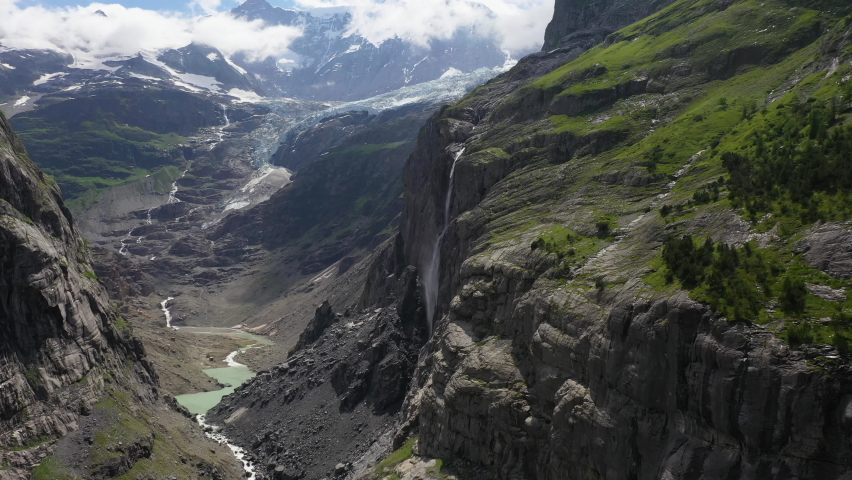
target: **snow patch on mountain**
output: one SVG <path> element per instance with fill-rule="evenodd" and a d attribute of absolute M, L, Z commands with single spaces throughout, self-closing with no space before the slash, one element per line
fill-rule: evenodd
<path fill-rule="evenodd" d="M 232 61 L 229 57 L 225 56 L 224 59 L 229 65 L 241 74 L 244 75 L 248 75 L 248 72 L 243 68 Z"/>
<path fill-rule="evenodd" d="M 213 77 L 195 74 L 185 73 L 175 73 L 174 75 L 178 77 L 182 81 L 212 92 L 222 92 L 222 84 Z"/>
<path fill-rule="evenodd" d="M 143 80 L 155 82 L 160 80 L 160 79 L 153 77 L 140 74 L 136 73 L 130 73 L 130 76 L 138 79 Z"/>
<path fill-rule="evenodd" d="M 441 75 L 440 79 L 443 79 L 460 75 L 464 73 L 459 70 L 455 68 L 451 67 Z"/>
<path fill-rule="evenodd" d="M 63 77 L 69 74 L 65 72 L 57 72 L 55 73 L 51 73 L 42 75 L 41 77 L 33 82 L 33 85 L 36 86 L 42 85 L 54 79 Z"/>
<path fill-rule="evenodd" d="M 263 101 L 264 97 L 261 96 L 254 92 L 242 90 L 235 88 L 228 90 L 227 95 L 229 96 L 238 98 L 237 103 L 257 103 Z"/>

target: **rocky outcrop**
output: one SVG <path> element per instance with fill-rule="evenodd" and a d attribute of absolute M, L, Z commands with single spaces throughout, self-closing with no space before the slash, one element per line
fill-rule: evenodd
<path fill-rule="evenodd" d="M 117 455 L 103 463 L 90 475 L 93 480 L 105 480 L 117 477 L 129 471 L 138 460 L 142 458 L 150 458 L 154 445 L 154 435 L 145 435 L 128 444 L 119 444 L 107 450 Z"/>
<path fill-rule="evenodd" d="M 40 443 L 58 438 L 77 428 L 78 417 L 91 411 L 103 392 L 105 377 L 127 375 L 136 385 L 136 393 L 141 401 L 156 400 L 155 375 L 145 357 L 142 345 L 130 335 L 126 325 L 109 304 L 106 291 L 92 271 L 86 243 L 79 234 L 55 184 L 34 165 L 4 117 L 0 114 L 0 296 L 0 442 L 0 449 L 14 449 L 26 452 Z M 14 457 L 21 459 L 21 465 L 4 455 L 11 467 L 28 468 L 32 459 L 18 452 Z"/>
<path fill-rule="evenodd" d="M 554 15 L 545 32 L 543 51 L 549 51 L 559 48 L 576 48 L 583 45 L 587 48 L 604 40 L 607 35 L 655 12 L 672 2 L 672 0 L 607 0 L 592 2 L 581 0 L 556 0 Z"/>
<path fill-rule="evenodd" d="M 572 83 L 549 90 L 527 85 L 537 64 L 561 52 L 532 56 L 516 70 L 494 80 L 460 103 L 435 114 L 425 126 L 404 173 L 406 192 L 401 224 L 406 264 L 437 269 L 435 333 L 422 354 L 396 442 L 417 434 L 419 454 L 448 461 L 463 460 L 491 469 L 496 479 L 583 479 L 845 478 L 852 474 L 852 463 L 846 454 L 852 441 L 850 410 L 852 370 L 836 348 L 829 345 L 794 349 L 772 329 L 753 324 L 731 322 L 677 289 L 650 286 L 645 280 L 666 234 L 688 231 L 715 238 L 730 238 L 737 228 L 719 212 L 702 212 L 697 219 L 668 224 L 651 208 L 677 183 L 678 175 L 641 181 L 606 182 L 599 168 L 615 168 L 626 179 L 634 164 L 608 152 L 629 139 L 617 136 L 558 133 L 549 119 L 551 114 L 586 115 L 585 122 L 613 112 L 605 106 L 629 98 L 655 98 L 644 82 L 592 91 L 601 98 L 558 95 Z M 848 266 L 848 227 L 831 224 L 814 229 L 798 246 L 809 263 L 841 279 Z M 619 219 L 617 233 L 584 255 L 574 250 L 540 252 L 535 239 L 579 236 L 598 239 L 601 212 Z M 663 128 L 674 115 L 661 115 L 648 130 Z M 678 164 L 687 170 L 699 154 Z"/>
<path fill-rule="evenodd" d="M 371 275 L 384 280 L 371 285 L 383 294 L 379 304 L 349 306 L 344 314 L 335 314 L 326 302 L 317 309 L 316 316 L 285 363 L 262 372 L 208 413 L 207 420 L 224 426 L 226 434 L 239 444 L 249 446 L 257 462 L 266 467 L 267 478 L 344 478 L 349 472 L 347 464 L 356 460 L 369 450 L 372 444 L 392 432 L 416 366 L 418 354 L 428 335 L 424 309 L 420 302 L 416 270 L 397 264 L 400 246 L 388 241 L 374 260 Z"/>
<path fill-rule="evenodd" d="M 482 291 L 457 297 L 447 320 L 433 339 L 431 354 L 422 361 L 418 405 L 420 451 L 439 458 L 462 458 L 493 467 L 500 478 L 731 478 L 789 478 L 788 474 L 809 478 L 837 478 L 850 468 L 843 452 L 848 448 L 850 431 L 847 417 L 850 371 L 846 366 L 816 375 L 802 356 L 793 355 L 771 332 L 712 318 L 710 311 L 681 295 L 667 300 L 637 301 L 636 291 L 622 290 L 604 312 L 594 312 L 587 299 L 560 297 L 560 292 L 530 292 L 505 315 L 487 316 L 515 292 L 486 296 L 483 310 Z M 553 307 L 564 302 L 589 306 L 560 312 Z"/>
<path fill-rule="evenodd" d="M 814 267 L 840 279 L 852 279 L 852 230 L 849 225 L 826 224 L 817 228 L 797 244 L 797 251 L 804 254 L 805 260 Z"/>
<path fill-rule="evenodd" d="M 327 328 L 338 320 L 333 311 L 327 299 L 317 309 L 314 317 L 305 329 L 300 335 L 297 343 L 293 350 L 294 351 L 302 350 L 320 338 Z"/>

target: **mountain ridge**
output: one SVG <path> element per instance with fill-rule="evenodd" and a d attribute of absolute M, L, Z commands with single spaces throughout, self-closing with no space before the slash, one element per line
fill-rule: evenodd
<path fill-rule="evenodd" d="M 752 198 L 741 192 L 733 151 L 745 162 L 758 162 L 771 137 L 773 148 L 817 148 L 807 138 L 844 142 L 850 106 L 844 88 L 850 76 L 845 13 L 804 8 L 801 2 L 680 0 L 616 32 L 591 28 L 592 37 L 568 35 L 562 47 L 530 56 L 453 105 L 443 107 L 426 122 L 404 172 L 405 202 L 398 236 L 376 253 L 359 304 L 331 304 L 332 311 L 348 310 L 349 318 L 326 319 L 318 310 L 308 344 L 293 353 L 294 365 L 281 364 L 225 400 L 214 415 L 273 467 L 308 471 L 308 477 L 437 478 L 451 474 L 464 478 L 844 478 L 852 469 L 844 452 L 850 443 L 848 336 L 849 286 L 827 257 L 847 258 L 836 242 L 850 233 L 840 203 L 845 191 L 825 190 L 825 208 L 788 204 L 781 193 Z M 360 463 L 348 453 L 339 457 L 343 469 L 319 468 L 310 456 L 281 454 L 291 440 L 282 427 L 241 429 L 252 403 L 261 411 L 303 408 L 311 390 L 332 381 L 338 397 L 324 402 L 349 407 L 350 392 L 371 392 L 381 381 L 383 359 L 370 342 L 380 330 L 415 320 L 423 326 L 431 292 L 435 297 L 434 331 L 421 354 L 396 425 L 363 429 L 383 452 L 400 448 L 385 460 Z M 329 351 L 352 324 L 368 326 L 355 350 Z M 398 295 L 416 270 L 418 299 L 400 303 Z M 685 245 L 694 253 L 672 256 L 671 250 Z M 604 41 L 582 54 L 589 37 Z M 806 279 L 798 288 L 790 279 L 796 275 Z M 275 398 L 282 387 L 295 395 Z M 743 320 L 745 307 L 757 312 Z M 835 106 L 824 114 L 820 102 Z M 358 374 L 346 367 L 361 364 Z"/>
<path fill-rule="evenodd" d="M 293 42 L 290 49 L 300 56 L 301 65 L 282 72 L 267 60 L 262 64 L 243 64 L 248 69 L 263 69 L 267 72 L 284 74 L 275 82 L 289 95 L 328 100 L 354 100 L 372 96 L 408 85 L 437 79 L 452 69 L 461 72 L 469 72 L 482 68 L 502 67 L 509 58 L 492 40 L 477 38 L 468 33 L 458 32 L 449 40 L 433 39 L 429 47 L 419 47 L 404 39 L 393 37 L 376 46 L 349 27 L 352 17 L 348 12 L 316 17 L 309 11 L 290 10 L 274 7 L 264 0 L 243 3 L 231 11 L 235 16 L 249 20 L 262 20 L 273 25 L 299 26 L 305 29 L 305 34 Z M 342 87 L 345 93 L 334 92 Z"/>
<path fill-rule="evenodd" d="M 88 242 L 82 237 L 69 210 L 65 207 L 56 183 L 32 162 L 4 116 L 0 111 L 0 260 L 3 266 L 0 276 L 0 386 L 0 478 L 9 480 L 75 478 L 115 478 L 124 474 L 154 469 L 186 455 L 193 463 L 178 470 L 183 474 L 208 475 L 219 479 L 238 471 L 222 448 L 188 439 L 193 435 L 190 422 L 168 407 L 152 363 L 122 312 L 109 300 L 106 288 L 94 272 Z"/>
<path fill-rule="evenodd" d="M 516 66 L 448 106 L 413 103 L 389 110 L 322 113 L 287 134 L 274 158 L 299 172 L 257 206 L 228 213 L 227 206 L 263 179 L 250 176 L 254 129 L 265 119 L 250 114 L 199 135 L 193 145 L 209 145 L 188 168 L 148 182 L 173 183 L 172 202 L 147 211 L 128 201 L 127 230 L 103 231 L 103 242 L 118 243 L 128 255 L 99 268 L 128 300 L 122 311 L 153 309 L 145 339 L 157 350 L 158 366 L 187 360 L 179 335 L 162 338 L 162 319 L 149 294 L 168 299 L 175 325 L 240 320 L 244 329 L 269 334 L 279 345 L 240 354 L 259 374 L 213 408 L 207 418 L 248 451 L 261 477 L 392 480 L 421 478 L 582 479 L 843 479 L 852 474 L 848 450 L 852 442 L 852 222 L 849 150 L 852 132 L 852 6 L 833 0 L 678 0 L 671 2 L 636 1 L 558 2 L 544 50 L 521 59 Z M 183 382 L 180 372 L 169 371 L 170 386 Z M 189 49 L 186 54 L 200 58 L 216 52 Z M 136 439 L 133 451 L 147 449 L 147 439 Z M 391 181 L 402 168 L 402 186 Z"/>

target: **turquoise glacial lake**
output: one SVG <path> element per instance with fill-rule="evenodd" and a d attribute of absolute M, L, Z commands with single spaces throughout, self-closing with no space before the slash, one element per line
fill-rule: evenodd
<path fill-rule="evenodd" d="M 274 344 L 268 338 L 232 329 L 195 327 L 182 327 L 180 331 L 199 334 L 216 335 L 231 335 L 255 341 L 255 343 L 240 350 L 231 353 L 227 358 L 222 361 L 226 366 L 202 370 L 204 373 L 226 387 L 217 391 L 193 393 L 177 396 L 176 400 L 193 414 L 199 414 L 204 415 L 209 410 L 221 402 L 222 398 L 232 393 L 240 386 L 255 376 L 255 372 L 251 371 L 247 366 L 239 363 L 235 359 L 240 352 L 260 346 Z"/>

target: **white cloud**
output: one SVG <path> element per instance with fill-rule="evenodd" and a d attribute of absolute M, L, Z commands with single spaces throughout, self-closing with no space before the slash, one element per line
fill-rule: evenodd
<path fill-rule="evenodd" d="M 543 43 L 545 30 L 553 16 L 555 2 L 551 0 L 529 0 L 525 1 L 499 0 L 482 0 L 496 15 L 492 24 L 492 35 L 501 40 L 503 47 L 511 51 L 528 51 L 532 49 L 539 49 Z"/>
<path fill-rule="evenodd" d="M 543 41 L 545 28 L 553 16 L 554 0 L 481 0 L 477 1 L 461 0 L 296 0 L 304 8 L 322 8 L 348 6 L 353 16 L 352 28 L 373 43 L 379 43 L 395 36 L 408 39 L 420 45 L 426 45 L 433 39 L 447 39 L 460 29 L 470 29 L 482 36 L 494 38 L 506 49 L 514 53 L 528 51 L 540 47 Z"/>
<path fill-rule="evenodd" d="M 200 10 L 205 14 L 211 14 L 216 13 L 221 5 L 221 0 L 193 0 L 189 3 L 189 7 L 194 11 Z"/>
<path fill-rule="evenodd" d="M 74 55 L 78 65 L 97 65 L 103 58 L 133 55 L 141 51 L 154 51 L 170 48 L 180 48 L 193 42 L 213 46 L 229 56 L 242 51 L 251 59 L 284 58 L 290 55 L 288 48 L 292 41 L 301 35 L 301 30 L 293 27 L 275 26 L 269 27 L 259 21 L 249 22 L 235 18 L 227 13 L 216 12 L 206 16 L 189 16 L 174 12 L 161 12 L 112 4 L 93 3 L 87 6 L 59 8 L 47 8 L 40 6 L 18 7 L 15 0 L 0 0 L 0 41 L 5 47 L 59 50 Z M 198 0 L 201 8 L 214 8 L 219 4 L 219 0 Z M 98 10 L 104 11 L 106 17 L 94 14 Z"/>
<path fill-rule="evenodd" d="M 236 19 L 227 13 L 220 13 L 215 15 L 193 19 L 192 24 L 193 42 L 213 46 L 229 57 L 238 52 L 244 53 L 249 60 L 260 60 L 272 57 L 284 59 L 294 56 L 288 49 L 290 44 L 303 33 L 300 28 L 283 26 L 268 26 L 259 20 L 251 22 Z"/>
<path fill-rule="evenodd" d="M 193 42 L 209 45 L 218 49 L 227 56 L 243 51 L 252 61 L 272 57 L 283 64 L 291 64 L 299 59 L 287 47 L 302 33 L 297 27 L 267 26 L 260 22 L 246 22 L 217 10 L 233 4 L 234 0 L 190 0 L 188 4 L 197 15 L 126 7 L 115 4 L 93 3 L 86 6 L 64 7 L 18 6 L 18 0 L 0 0 L 0 44 L 12 48 L 52 49 L 73 54 L 79 66 L 92 66 L 109 57 L 134 55 L 142 50 L 150 52 L 170 48 L 179 48 Z M 504 48 L 515 54 L 537 49 L 542 43 L 545 28 L 552 15 L 555 0 L 296 0 L 302 8 L 345 8 L 353 14 L 353 29 L 375 44 L 397 36 L 425 46 L 435 39 L 447 39 L 461 28 L 481 36 L 493 38 Z M 98 10 L 104 11 L 106 17 L 94 14 Z"/>

